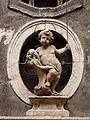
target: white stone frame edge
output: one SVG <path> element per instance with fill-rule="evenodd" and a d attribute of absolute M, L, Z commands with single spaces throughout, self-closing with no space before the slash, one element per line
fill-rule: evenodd
<path fill-rule="evenodd" d="M 17 45 L 18 40 L 19 40 L 21 35 L 27 30 L 33 27 L 33 31 L 32 33 L 34 32 L 35 26 L 41 22 L 43 23 L 47 22 L 48 23 L 55 23 L 56 27 L 56 29 L 60 29 L 57 26 L 61 27 L 67 30 L 66 25 L 62 22 L 57 20 L 49 19 L 38 19 L 40 20 L 35 20 L 26 24 L 22 27 L 19 30 L 15 35 L 12 40 L 9 46 L 7 56 L 7 68 L 8 76 L 10 80 L 10 82 L 15 92 L 20 98 L 21 99 L 25 102 L 29 104 L 30 100 L 29 102 L 28 96 L 36 96 L 30 92 L 25 86 L 20 76 L 19 69 L 18 61 L 20 56 L 18 56 L 18 60 L 14 58 L 14 59 L 11 57 L 14 56 L 13 49 L 15 53 L 15 51 L 13 47 L 16 43 Z M 75 60 L 75 58 L 77 55 L 74 57 L 73 58 L 73 67 L 72 74 L 68 83 L 64 89 L 60 92 L 60 94 L 68 97 L 69 98 L 74 94 L 78 87 L 81 81 L 83 73 L 84 65 L 84 56 L 82 47 L 80 42 L 76 34 L 72 31 L 70 27 L 68 27 L 69 36 L 70 40 L 72 35 L 73 37 L 74 43 L 76 39 L 76 42 L 78 42 L 73 44 L 77 44 L 74 46 L 77 47 L 78 50 L 80 50 L 78 54 L 80 55 L 79 58 L 80 59 Z M 79 77 L 80 77 L 78 81 L 78 78 L 75 79 L 75 78 L 73 77 L 78 77 L 75 74 L 73 70 L 77 69 L 75 67 L 78 63 L 80 68 L 77 68 L 80 70 L 81 68 L 81 73 L 79 74 L 78 72 Z M 16 67 L 17 67 L 18 71 L 18 75 L 15 76 L 14 72 L 16 71 L 16 75 L 17 73 L 17 71 L 13 69 L 12 68 L 11 66 Z M 75 48 L 72 49 L 70 42 L 72 41 L 68 41 L 69 45 L 70 43 L 71 51 L 75 50 Z M 13 60 L 14 60 L 15 63 L 16 61 L 15 65 L 12 64 Z M 24 41 L 23 41 L 19 47 L 22 47 L 22 43 L 24 43 Z M 20 51 L 19 50 L 18 55 L 20 55 Z M 62 36 L 65 37 L 67 40 L 67 36 Z M 72 84 L 72 78 L 73 80 L 74 78 L 73 82 Z M 55 32 L 59 32 L 58 30 Z M 74 53 L 73 51 L 72 55 L 73 57 L 73 53 Z M 65 33 L 64 33 L 65 35 L 67 34 Z M 19 85 L 21 86 L 16 86 Z M 71 33 L 71 37 L 70 35 Z M 37 29 L 38 31 L 38 28 Z M 74 81 L 75 80 L 75 83 Z"/>

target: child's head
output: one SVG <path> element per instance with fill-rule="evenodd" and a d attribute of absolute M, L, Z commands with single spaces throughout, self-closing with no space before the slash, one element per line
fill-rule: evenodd
<path fill-rule="evenodd" d="M 43 34 L 50 38 L 50 44 L 52 42 L 54 38 L 52 32 L 47 29 L 46 29 L 42 31 L 41 31 L 38 36 L 38 38 L 40 41 Z"/>

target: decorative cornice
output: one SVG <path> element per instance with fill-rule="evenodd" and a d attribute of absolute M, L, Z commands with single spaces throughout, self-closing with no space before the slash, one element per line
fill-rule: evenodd
<path fill-rule="evenodd" d="M 55 17 L 60 16 L 66 13 L 66 4 L 65 3 L 56 7 L 45 7 L 47 8 L 43 7 L 45 8 L 40 8 L 32 6 L 23 2 L 20 1 L 22 0 L 8 0 L 8 7 L 15 10 L 19 11 L 30 16 L 35 17 L 44 17 L 42 18 L 49 17 Z M 67 4 L 67 8 L 68 6 L 67 11 L 69 12 L 74 11 L 74 10 L 82 7 L 83 5 L 83 0 L 69 0 Z"/>

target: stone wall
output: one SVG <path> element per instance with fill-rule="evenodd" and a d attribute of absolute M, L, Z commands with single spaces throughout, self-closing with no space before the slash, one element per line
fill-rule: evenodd
<path fill-rule="evenodd" d="M 0 116 L 25 116 L 26 112 L 31 106 L 28 105 L 22 102 L 16 95 L 12 89 L 10 85 L 9 80 L 7 74 L 7 53 L 8 47 L 10 43 L 11 39 L 18 30 L 25 24 L 30 21 L 39 18 L 33 18 L 29 16 L 24 14 L 17 11 L 12 10 L 8 8 L 8 0 L 1 0 L 0 3 L 0 64 L 1 62 L 0 67 Z M 90 32 L 90 1 L 88 0 L 84 0 L 84 4 L 83 8 L 80 8 L 68 14 L 68 21 L 69 25 L 76 34 L 81 42 L 83 49 L 85 57 L 84 66 L 85 64 L 84 71 L 84 72 L 81 83 L 78 89 L 72 98 L 69 100 L 68 101 L 65 106 L 70 112 L 70 116 L 73 117 L 90 117 L 90 80 L 89 82 L 90 74 Z M 66 15 L 65 15 L 58 17 L 54 18 L 66 23 Z"/>

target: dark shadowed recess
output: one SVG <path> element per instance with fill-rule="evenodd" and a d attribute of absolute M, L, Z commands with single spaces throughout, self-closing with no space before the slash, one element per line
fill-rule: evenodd
<path fill-rule="evenodd" d="M 33 0 L 35 1 L 31 0 L 31 4 L 35 6 L 36 7 L 55 7 L 66 2 L 66 1 L 70 1 L 68 0 Z M 23 2 L 27 4 L 29 4 L 29 0 L 20 0 Z"/>

